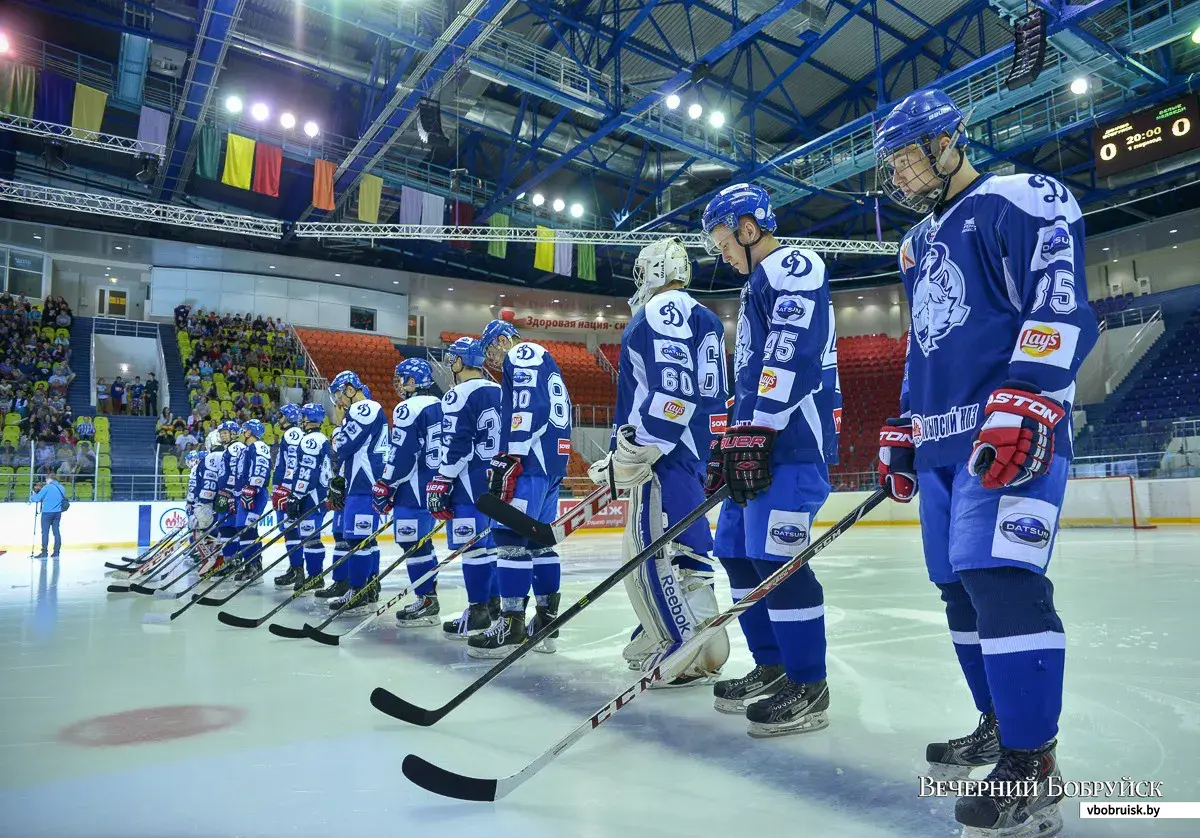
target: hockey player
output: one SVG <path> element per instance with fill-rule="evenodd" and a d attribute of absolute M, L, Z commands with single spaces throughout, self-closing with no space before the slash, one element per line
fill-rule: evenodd
<path fill-rule="evenodd" d="M 342 555 L 357 547 L 379 527 L 379 515 L 374 505 L 374 485 L 381 475 L 389 435 L 387 418 L 378 402 L 371 400 L 369 391 L 354 372 L 348 370 L 340 373 L 332 380 L 329 391 L 335 407 L 335 422 L 338 426 L 338 442 L 336 452 L 340 466 L 339 476 L 332 479 L 329 496 L 335 508 L 342 510 Z M 330 610 L 337 610 L 354 600 L 348 615 L 367 608 L 378 601 L 380 588 L 378 579 L 380 555 L 377 541 L 373 537 L 349 558 L 348 591 L 330 600 Z"/>
<path fill-rule="evenodd" d="M 195 473 L 195 500 L 193 508 L 193 538 L 200 563 L 199 572 L 203 575 L 223 567 L 223 557 L 220 551 L 220 543 L 212 529 L 223 513 L 216 510 L 219 494 L 225 482 L 225 456 L 221 433 L 215 429 L 206 440 L 207 451 L 201 458 Z"/>
<path fill-rule="evenodd" d="M 424 490 L 440 464 L 440 445 L 442 418 L 441 400 L 428 393 L 434 384 L 432 367 L 424 359 L 410 358 L 396 365 L 392 386 L 401 400 L 393 410 L 390 445 L 386 455 L 381 479 L 375 484 L 375 504 L 381 515 L 392 510 L 395 544 L 405 553 L 433 530 L 433 520 L 424 503 Z M 435 580 L 431 579 L 415 589 L 416 600 L 395 615 L 401 627 L 434 626 L 440 613 Z M 430 570 L 438 561 L 430 540 L 406 561 L 410 581 L 414 582 Z"/>
<path fill-rule="evenodd" d="M 220 521 L 217 532 L 222 544 L 221 555 L 218 566 L 222 575 L 235 570 L 231 563 L 233 558 L 240 549 L 240 540 L 236 538 L 238 531 L 236 526 L 237 512 L 235 505 L 241 487 L 239 468 L 241 454 L 245 446 L 238 438 L 242 430 L 236 421 L 225 420 L 217 428 L 223 450 L 222 483 L 213 507 Z"/>
<path fill-rule="evenodd" d="M 243 447 L 238 464 L 238 476 L 239 492 L 236 514 L 235 528 L 241 533 L 239 549 L 241 553 L 242 566 L 235 576 L 235 580 L 244 582 L 253 579 L 255 584 L 261 584 L 262 564 L 257 524 L 267 506 L 267 483 L 270 471 L 270 449 L 262 439 L 266 428 L 260 420 L 252 419 L 242 424 Z"/>
<path fill-rule="evenodd" d="M 487 470 L 491 460 L 500 450 L 501 425 L 500 412 L 500 386 L 483 376 L 484 355 L 478 340 L 462 336 L 446 349 L 444 358 L 449 363 L 456 383 L 442 398 L 443 423 L 438 472 L 426 486 L 426 505 L 433 517 L 448 522 L 447 544 L 451 551 L 456 551 L 490 525 L 490 521 L 475 509 L 475 499 L 487 489 Z M 492 538 L 490 534 L 462 557 L 464 582 L 469 605 L 460 617 L 443 623 L 444 636 L 463 640 L 488 628 L 500 615 Z"/>
<path fill-rule="evenodd" d="M 185 497 L 185 514 L 186 524 L 190 533 L 189 542 L 194 545 L 196 525 L 195 512 L 195 505 L 197 501 L 198 487 L 198 467 L 203 455 L 197 449 L 185 453 L 184 461 L 188 471 L 188 479 Z"/>
<path fill-rule="evenodd" d="M 691 262 L 683 245 L 677 238 L 665 238 L 642 249 L 632 270 L 637 293 L 629 300 L 633 316 L 621 339 L 616 418 L 610 454 L 588 469 L 592 480 L 629 491 L 629 512 L 623 544 L 623 561 L 640 553 L 666 529 L 703 502 L 706 465 L 714 437 L 725 425 L 727 382 L 721 319 L 685 292 L 691 281 Z M 623 653 L 631 668 L 651 670 L 719 612 L 713 587 L 712 538 L 707 519 L 700 519 L 664 551 L 643 564 L 624 581 L 640 625 Z M 668 687 L 714 683 L 729 654 L 729 638 L 723 629 L 695 654 Z"/>
<path fill-rule="evenodd" d="M 1062 818 L 1046 778 L 1059 775 L 1055 751 L 1063 687 L 1065 636 L 1046 573 L 1055 539 L 1072 454 L 1071 409 L 1077 371 L 1097 340 L 1097 324 L 1087 300 L 1084 273 L 1084 222 L 1075 197 L 1060 183 L 1045 175 L 980 176 L 966 157 L 965 117 L 943 91 L 918 91 L 899 103 L 881 125 L 875 139 L 880 183 L 900 205 L 928 215 L 901 241 L 899 265 L 912 316 L 899 414 L 880 431 L 880 479 L 895 500 L 909 502 L 920 488 L 919 511 L 927 573 L 941 592 L 955 649 L 982 722 L 969 736 L 927 746 L 931 768 L 962 776 L 973 767 L 994 764 L 989 781 L 1027 781 L 1007 785 L 1015 793 L 960 797 L 955 815 L 967 836 L 1052 836 L 1062 829 Z"/>
<path fill-rule="evenodd" d="M 721 191 L 706 207 L 702 222 L 710 250 L 748 278 L 741 292 L 734 361 L 734 401 L 727 431 L 710 466 L 709 492 L 726 482 L 732 494 L 721 510 L 716 533 L 716 551 L 728 573 L 734 599 L 740 598 L 809 545 L 812 525 L 830 490 L 827 465 L 836 462 L 838 394 L 832 300 L 823 262 L 815 252 L 780 244 L 773 235 L 777 225 L 766 191 L 756 185 L 736 184 Z M 766 608 L 751 608 L 738 618 L 756 665 L 747 676 L 714 684 L 715 707 L 722 712 L 745 713 L 753 738 L 816 731 L 828 726 L 823 591 L 811 568 L 806 566 L 768 594 Z"/>
<path fill-rule="evenodd" d="M 326 417 L 324 406 L 314 403 L 305 403 L 300 409 L 303 435 L 297 448 L 295 478 L 290 487 L 285 510 L 289 520 L 300 520 L 297 530 L 302 543 L 304 564 L 306 572 L 293 573 L 292 590 L 312 592 L 311 582 L 323 571 L 325 551 L 320 532 L 326 510 L 326 501 L 332 476 L 331 447 L 328 439 L 321 430 Z"/>
<path fill-rule="evenodd" d="M 480 344 L 487 360 L 502 368 L 499 451 L 491 457 L 487 474 L 489 491 L 537 519 L 550 522 L 557 518 L 558 495 L 570 456 L 572 411 L 569 395 L 557 363 L 542 345 L 521 339 L 516 327 L 504 320 L 492 320 L 483 331 Z M 468 655 L 480 658 L 503 657 L 557 616 L 560 598 L 561 567 L 557 552 L 537 544 L 508 529 L 496 525 L 492 533 L 497 555 L 497 584 L 501 599 L 501 617 L 486 631 L 468 639 Z M 555 652 L 557 631 L 536 645 L 535 651 Z M 525 624 L 527 601 L 531 586 L 535 599 L 535 616 L 527 628 Z"/>
<path fill-rule="evenodd" d="M 294 520 L 287 515 L 288 501 L 295 481 L 299 444 L 305 433 L 301 427 L 301 410 L 299 404 L 289 403 L 280 406 L 280 423 L 284 428 L 279 443 L 272 475 L 273 490 L 271 496 L 271 505 L 282 522 L 285 533 L 284 538 L 285 548 L 289 563 L 288 571 L 273 580 L 276 587 L 292 587 L 304 578 L 304 556 L 301 536 Z"/>

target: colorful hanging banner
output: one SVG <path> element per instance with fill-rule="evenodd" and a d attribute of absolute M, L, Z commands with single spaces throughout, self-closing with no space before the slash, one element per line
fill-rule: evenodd
<path fill-rule="evenodd" d="M 260 142 L 255 146 L 255 158 L 252 188 L 255 192 L 273 197 L 279 198 L 280 179 L 282 160 L 282 148 Z"/>
<path fill-rule="evenodd" d="M 246 190 L 251 189 L 253 164 L 255 153 L 256 141 L 231 133 L 227 137 L 225 163 L 221 182 L 234 187 Z"/>
<path fill-rule="evenodd" d="M 336 169 L 335 163 L 317 158 L 314 165 L 314 173 L 312 203 L 314 208 L 326 211 L 331 211 L 335 210 L 334 191 L 334 176 Z"/>
<path fill-rule="evenodd" d="M 75 88 L 71 124 L 73 137 L 79 139 L 94 140 L 101 130 L 108 94 L 99 90 L 77 82 Z"/>
<path fill-rule="evenodd" d="M 377 176 L 367 174 L 362 177 L 359 187 L 358 210 L 358 217 L 360 221 L 373 224 L 379 223 L 378 219 L 382 192 L 382 179 Z"/>
<path fill-rule="evenodd" d="M 554 272 L 555 253 L 554 232 L 549 228 L 537 225 L 537 242 L 535 246 L 535 252 L 534 265 L 535 269 L 550 272 Z"/>

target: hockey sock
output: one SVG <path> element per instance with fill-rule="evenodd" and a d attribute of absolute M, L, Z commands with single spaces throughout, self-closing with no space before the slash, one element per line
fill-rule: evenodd
<path fill-rule="evenodd" d="M 234 527 L 221 526 L 220 531 L 220 536 L 223 542 L 222 553 L 224 560 L 229 561 L 237 554 L 241 546 L 241 541 L 234 538 L 237 536 L 238 530 Z"/>
<path fill-rule="evenodd" d="M 323 569 L 325 554 L 325 546 L 318 541 L 315 545 L 310 545 L 305 543 L 303 550 L 303 561 L 306 568 L 307 576 L 311 578 L 320 574 Z"/>
<path fill-rule="evenodd" d="M 1053 587 L 1047 577 L 1013 566 L 963 571 L 959 574 L 978 615 L 978 628 L 984 664 L 997 718 L 1002 745 L 1014 749 L 1035 749 L 1056 738 L 1061 710 L 1065 659 L 1065 632 L 1053 604 Z"/>
<path fill-rule="evenodd" d="M 992 710 L 992 703 L 977 624 L 977 615 L 965 588 L 961 582 L 937 583 L 942 593 L 941 597 L 946 606 L 947 619 L 953 644 L 961 667 L 977 709 L 981 714 Z"/>
<path fill-rule="evenodd" d="M 368 551 L 370 577 L 378 577 L 380 569 L 380 549 L 377 542 Z"/>
<path fill-rule="evenodd" d="M 407 570 L 410 583 L 416 582 L 437 564 L 436 555 L 430 554 L 418 557 L 413 557 L 407 560 Z M 414 589 L 414 594 L 422 597 L 432 595 L 435 589 L 437 576 L 435 575 Z"/>
<path fill-rule="evenodd" d="M 462 556 L 464 584 L 467 592 L 468 603 L 479 604 L 484 603 L 493 595 L 492 591 L 495 584 L 494 561 L 494 555 L 485 549 L 470 551 Z"/>
<path fill-rule="evenodd" d="M 549 594 L 560 592 L 561 580 L 561 560 L 556 551 L 550 548 L 535 551 L 533 555 L 532 578 L 532 589 L 539 605 L 545 605 Z"/>
<path fill-rule="evenodd" d="M 823 590 L 811 568 L 807 564 L 767 595 L 767 614 L 782 655 L 782 660 L 789 679 L 796 683 L 812 683 L 826 678 L 826 643 L 824 619 Z M 761 579 L 765 579 L 779 569 L 782 563 L 755 559 L 754 565 Z"/>
<path fill-rule="evenodd" d="M 299 538 L 293 538 L 289 536 L 285 540 L 285 549 L 287 554 L 290 568 L 298 568 L 304 566 L 306 555 L 303 543 Z"/>
<path fill-rule="evenodd" d="M 756 664 L 764 666 L 777 666 L 782 662 L 781 653 L 773 631 L 767 609 L 759 605 L 742 612 L 738 617 L 740 626 L 745 637 L 750 651 Z M 729 577 L 734 602 L 738 601 L 761 583 L 761 579 L 753 562 L 744 558 L 719 558 Z"/>
<path fill-rule="evenodd" d="M 254 535 L 250 535 L 243 538 L 240 543 L 240 548 L 243 561 L 248 563 L 259 559 L 261 552 L 261 546 L 259 546 L 258 538 Z"/>
<path fill-rule="evenodd" d="M 529 551 L 521 547 L 498 547 L 497 571 L 499 595 L 506 601 L 506 610 L 514 610 L 507 607 L 524 597 L 529 593 L 533 575 L 533 560 Z"/>
<path fill-rule="evenodd" d="M 343 581 L 348 581 L 350 577 L 350 564 L 352 560 L 337 564 L 350 550 L 350 546 L 344 541 L 339 538 L 335 543 L 332 555 L 332 569 L 331 576 L 334 582 Z"/>
<path fill-rule="evenodd" d="M 351 587 L 356 590 L 366 587 L 371 571 L 371 564 L 370 547 L 364 547 L 352 555 L 347 563 L 350 567 L 348 580 Z"/>

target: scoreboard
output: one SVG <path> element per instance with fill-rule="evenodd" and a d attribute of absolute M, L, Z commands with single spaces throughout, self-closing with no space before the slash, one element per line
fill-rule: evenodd
<path fill-rule="evenodd" d="M 1093 144 L 1097 177 L 1103 178 L 1200 148 L 1200 112 L 1194 94 L 1163 102 L 1151 108 L 1096 128 L 1093 133 Z"/>

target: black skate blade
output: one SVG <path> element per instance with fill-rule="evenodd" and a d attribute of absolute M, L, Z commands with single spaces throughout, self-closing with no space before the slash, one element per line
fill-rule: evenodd
<path fill-rule="evenodd" d="M 234 615 L 224 611 L 220 611 L 217 616 L 219 621 L 226 625 L 242 628 L 256 628 L 260 626 L 265 618 L 254 620 Z"/>
<path fill-rule="evenodd" d="M 498 780 L 474 778 L 452 772 L 435 765 L 415 755 L 410 754 L 403 760 L 402 769 L 404 775 L 412 782 L 430 792 L 442 796 L 466 801 L 491 802 L 497 799 Z"/>
<path fill-rule="evenodd" d="M 434 725 L 444 714 L 433 712 L 417 706 L 405 700 L 383 688 L 379 687 L 372 691 L 369 702 L 379 711 L 391 717 L 414 725 L 428 727 Z"/>
<path fill-rule="evenodd" d="M 305 633 L 302 629 L 298 629 L 273 623 L 268 626 L 268 631 L 274 635 L 290 639 L 299 639 L 304 637 Z"/>
<path fill-rule="evenodd" d="M 340 636 L 325 632 L 305 622 L 303 629 L 304 635 L 308 638 L 328 646 L 338 646 L 340 643 Z"/>

